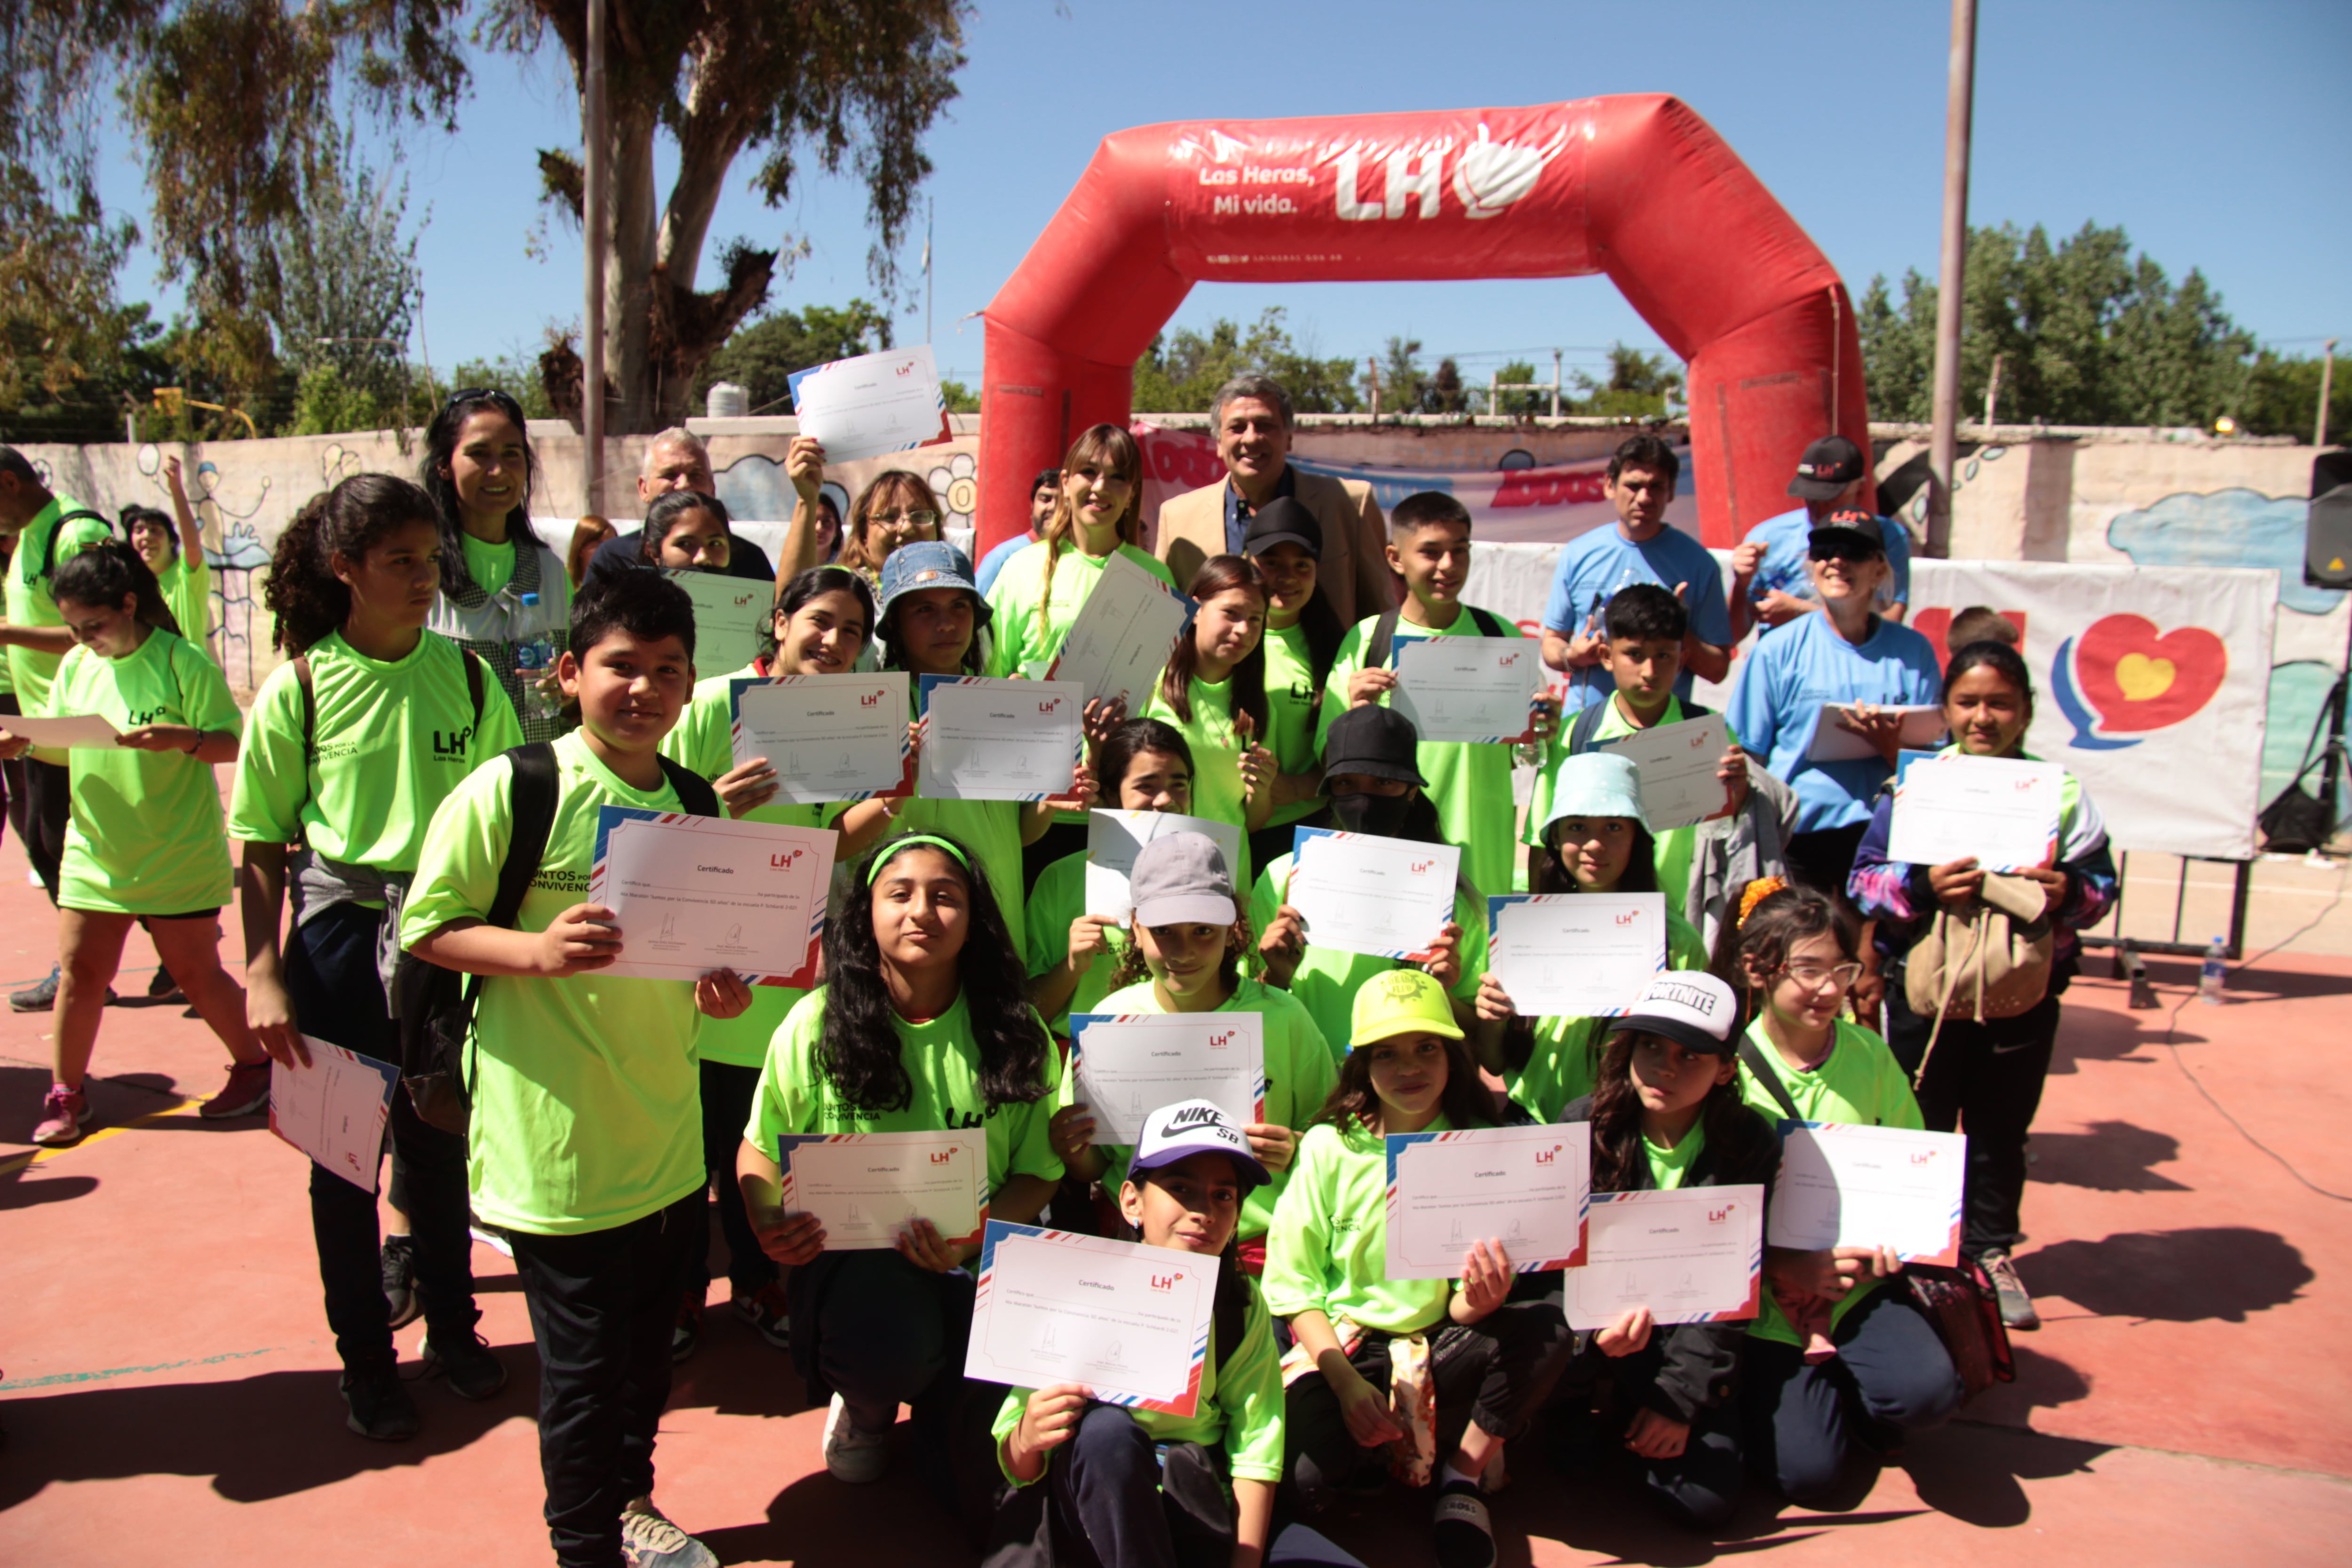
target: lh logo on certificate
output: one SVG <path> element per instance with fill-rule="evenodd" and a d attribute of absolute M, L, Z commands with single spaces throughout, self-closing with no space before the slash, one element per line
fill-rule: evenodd
<path fill-rule="evenodd" d="M 780 1205 L 787 1214 L 817 1215 L 827 1250 L 891 1249 L 901 1228 L 913 1219 L 929 1219 L 950 1244 L 979 1241 L 987 1213 L 982 1187 L 985 1152 L 984 1134 L 970 1130 L 851 1134 L 783 1135 L 779 1141 Z"/>

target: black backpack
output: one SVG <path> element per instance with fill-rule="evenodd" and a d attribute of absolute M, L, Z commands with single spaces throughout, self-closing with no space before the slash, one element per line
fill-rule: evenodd
<path fill-rule="evenodd" d="M 396 961 L 391 1001 L 400 1037 L 402 1078 L 420 1119 L 437 1129 L 463 1137 L 469 1125 L 473 1079 L 467 1057 L 474 1011 L 483 977 L 448 969 L 404 952 Z M 504 753 L 509 763 L 512 830 L 486 924 L 511 930 L 531 881 L 542 863 L 558 804 L 558 771 L 551 742 L 525 743 Z M 708 781 L 665 756 L 658 758 L 664 774 L 687 813 L 708 816 L 720 815 L 715 791 Z"/>

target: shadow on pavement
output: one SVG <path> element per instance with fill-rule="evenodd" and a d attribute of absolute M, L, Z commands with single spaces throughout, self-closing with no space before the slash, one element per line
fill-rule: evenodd
<path fill-rule="evenodd" d="M 2028 1522 L 2032 1510 L 2022 1482 L 2046 1480 L 2086 1470 L 2109 1447 L 1962 1421 L 1911 1437 L 1903 1464 L 1921 1501 L 1943 1514 L 1980 1528 L 2013 1528 Z"/>
<path fill-rule="evenodd" d="M 2219 1320 L 2242 1323 L 2250 1314 L 2289 1303 L 2315 1276 L 2295 1247 L 2275 1233 L 2242 1226 L 2117 1234 L 2099 1240 L 2068 1240 L 2037 1250 L 2018 1258 L 2020 1272 L 2035 1296 L 2056 1295 L 2095 1315 L 2182 1322 Z"/>
<path fill-rule="evenodd" d="M 162 1475 L 210 1477 L 215 1493 L 234 1502 L 259 1501 L 331 1486 L 362 1473 L 418 1465 L 429 1458 L 467 1448 L 501 1421 L 532 1418 L 538 1367 L 530 1345 L 494 1347 L 509 1368 L 510 1381 L 499 1395 L 477 1405 L 458 1399 L 436 1380 L 412 1380 L 409 1385 L 423 1421 L 420 1436 L 402 1443 L 374 1443 L 348 1431 L 335 1369 L 271 1372 L 243 1379 L 18 1392 L 6 1400 L 10 1460 L 0 1471 L 0 1511 L 15 1506 L 54 1484 Z"/>
<path fill-rule="evenodd" d="M 89 1175 L 48 1174 L 40 1166 L 0 1179 L 0 1212 L 17 1210 L 86 1196 L 99 1186 L 98 1179 Z"/>
<path fill-rule="evenodd" d="M 2034 1163 L 2029 1167 L 2029 1180 L 2104 1192 L 2178 1192 L 2193 1190 L 2185 1184 L 2155 1173 L 2150 1167 L 2178 1160 L 2180 1143 L 2174 1136 L 2125 1121 L 2095 1121 L 2083 1132 L 2034 1132 L 2030 1142 Z"/>

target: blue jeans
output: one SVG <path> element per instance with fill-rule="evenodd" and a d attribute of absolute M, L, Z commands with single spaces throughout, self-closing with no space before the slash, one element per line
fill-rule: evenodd
<path fill-rule="evenodd" d="M 1854 1444 L 1857 1417 L 1908 1432 L 1937 1426 L 1958 1408 L 1964 1393 L 1959 1377 L 1933 1326 L 1909 1301 L 1898 1279 L 1882 1285 L 1841 1321 L 1832 1335 L 1840 1355 L 1823 1365 L 1807 1365 L 1798 1345 L 1752 1337 L 1746 1342 L 1742 1388 L 1749 1466 L 1800 1506 L 1818 1506 L 1832 1500 Z"/>

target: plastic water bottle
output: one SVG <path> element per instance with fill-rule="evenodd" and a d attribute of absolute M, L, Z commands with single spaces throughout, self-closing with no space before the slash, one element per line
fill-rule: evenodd
<path fill-rule="evenodd" d="M 2212 941 L 2200 965 L 2200 997 L 2201 1002 L 2210 1005 L 2222 1005 L 2227 999 L 2225 993 L 2226 963 L 2226 943 L 2223 938 L 2217 936 Z"/>
<path fill-rule="evenodd" d="M 517 645 L 514 653 L 516 667 L 522 689 L 522 717 L 545 721 L 555 716 L 559 706 L 556 700 L 541 690 L 539 683 L 553 666 L 554 653 L 551 640 L 541 628 L 529 640 Z M 541 599 L 537 592 L 523 593 L 520 599 L 527 611 L 536 612 Z"/>

